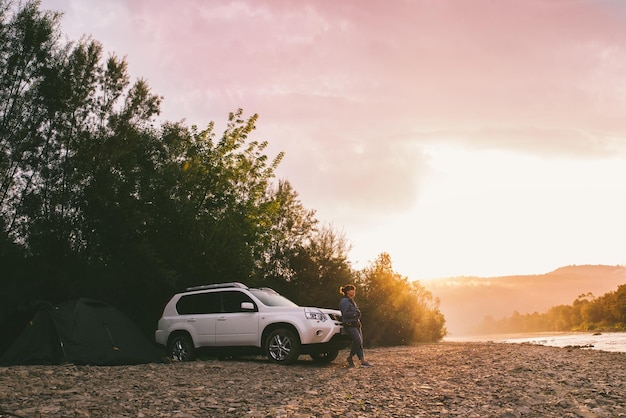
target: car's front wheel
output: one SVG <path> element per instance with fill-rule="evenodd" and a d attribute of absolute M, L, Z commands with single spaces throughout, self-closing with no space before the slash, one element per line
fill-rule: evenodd
<path fill-rule="evenodd" d="M 265 347 L 266 354 L 270 361 L 277 363 L 290 364 L 296 361 L 300 353 L 300 342 L 297 336 L 291 331 L 287 329 L 276 329 L 270 333 L 266 341 Z"/>
<path fill-rule="evenodd" d="M 170 340 L 167 349 L 167 353 L 169 358 L 174 361 L 190 361 L 194 360 L 195 356 L 195 348 L 193 342 L 188 334 L 184 334 L 180 333 L 173 336 Z"/>
<path fill-rule="evenodd" d="M 336 359 L 338 355 L 339 351 L 335 350 L 333 351 L 321 353 L 311 353 L 310 355 L 314 362 L 319 363 L 330 363 Z"/>

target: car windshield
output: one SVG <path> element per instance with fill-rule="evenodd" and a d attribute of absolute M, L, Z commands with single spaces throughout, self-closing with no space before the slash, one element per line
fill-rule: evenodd
<path fill-rule="evenodd" d="M 250 289 L 248 290 L 261 301 L 264 305 L 269 306 L 295 307 L 299 306 L 298 305 L 281 295 L 277 293 L 271 289 L 262 289 Z"/>

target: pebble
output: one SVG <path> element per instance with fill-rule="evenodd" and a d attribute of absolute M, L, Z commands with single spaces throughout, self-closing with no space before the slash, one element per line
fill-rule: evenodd
<path fill-rule="evenodd" d="M 387 417 L 484 417 L 517 418 L 541 416 L 585 417 L 626 417 L 626 354 L 507 343 L 445 343 L 366 349 L 366 357 L 375 366 L 369 369 L 347 368 L 341 355 L 331 364 L 319 365 L 302 355 L 295 365 L 283 366 L 274 364 L 261 357 L 252 357 L 231 361 L 206 360 L 189 363 L 155 364 L 107 367 L 63 365 L 57 366 L 19 366 L 0 368 L 0 418 L 85 417 L 246 417 L 257 418 L 288 417 L 292 418 Z"/>

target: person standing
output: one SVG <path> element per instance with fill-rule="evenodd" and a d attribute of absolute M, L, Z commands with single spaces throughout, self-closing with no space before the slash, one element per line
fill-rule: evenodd
<path fill-rule="evenodd" d="M 340 310 L 342 314 L 342 321 L 344 328 L 352 338 L 352 343 L 350 353 L 346 360 L 349 367 L 356 367 L 353 358 L 356 354 L 362 367 L 372 367 L 372 364 L 365 360 L 364 356 L 362 327 L 360 319 L 361 313 L 354 299 L 356 292 L 356 287 L 350 283 L 341 287 L 340 290 L 343 295 L 339 303 Z"/>

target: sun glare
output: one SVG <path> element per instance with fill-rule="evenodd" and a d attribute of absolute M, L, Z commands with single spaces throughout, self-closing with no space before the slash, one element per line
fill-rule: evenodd
<path fill-rule="evenodd" d="M 424 183 L 412 211 L 387 222 L 368 245 L 390 253 L 396 271 L 414 280 L 459 276 L 477 276 L 486 277 L 525 274 L 543 274 L 562 266 L 573 264 L 616 264 L 625 261 L 620 240 L 626 233 L 626 226 L 612 222 L 626 211 L 626 186 L 621 179 L 626 178 L 626 164 L 619 160 L 587 161 L 583 160 L 545 159 L 526 155 L 492 151 L 475 151 L 438 147 L 427 150 L 430 162 L 430 179 Z"/>

